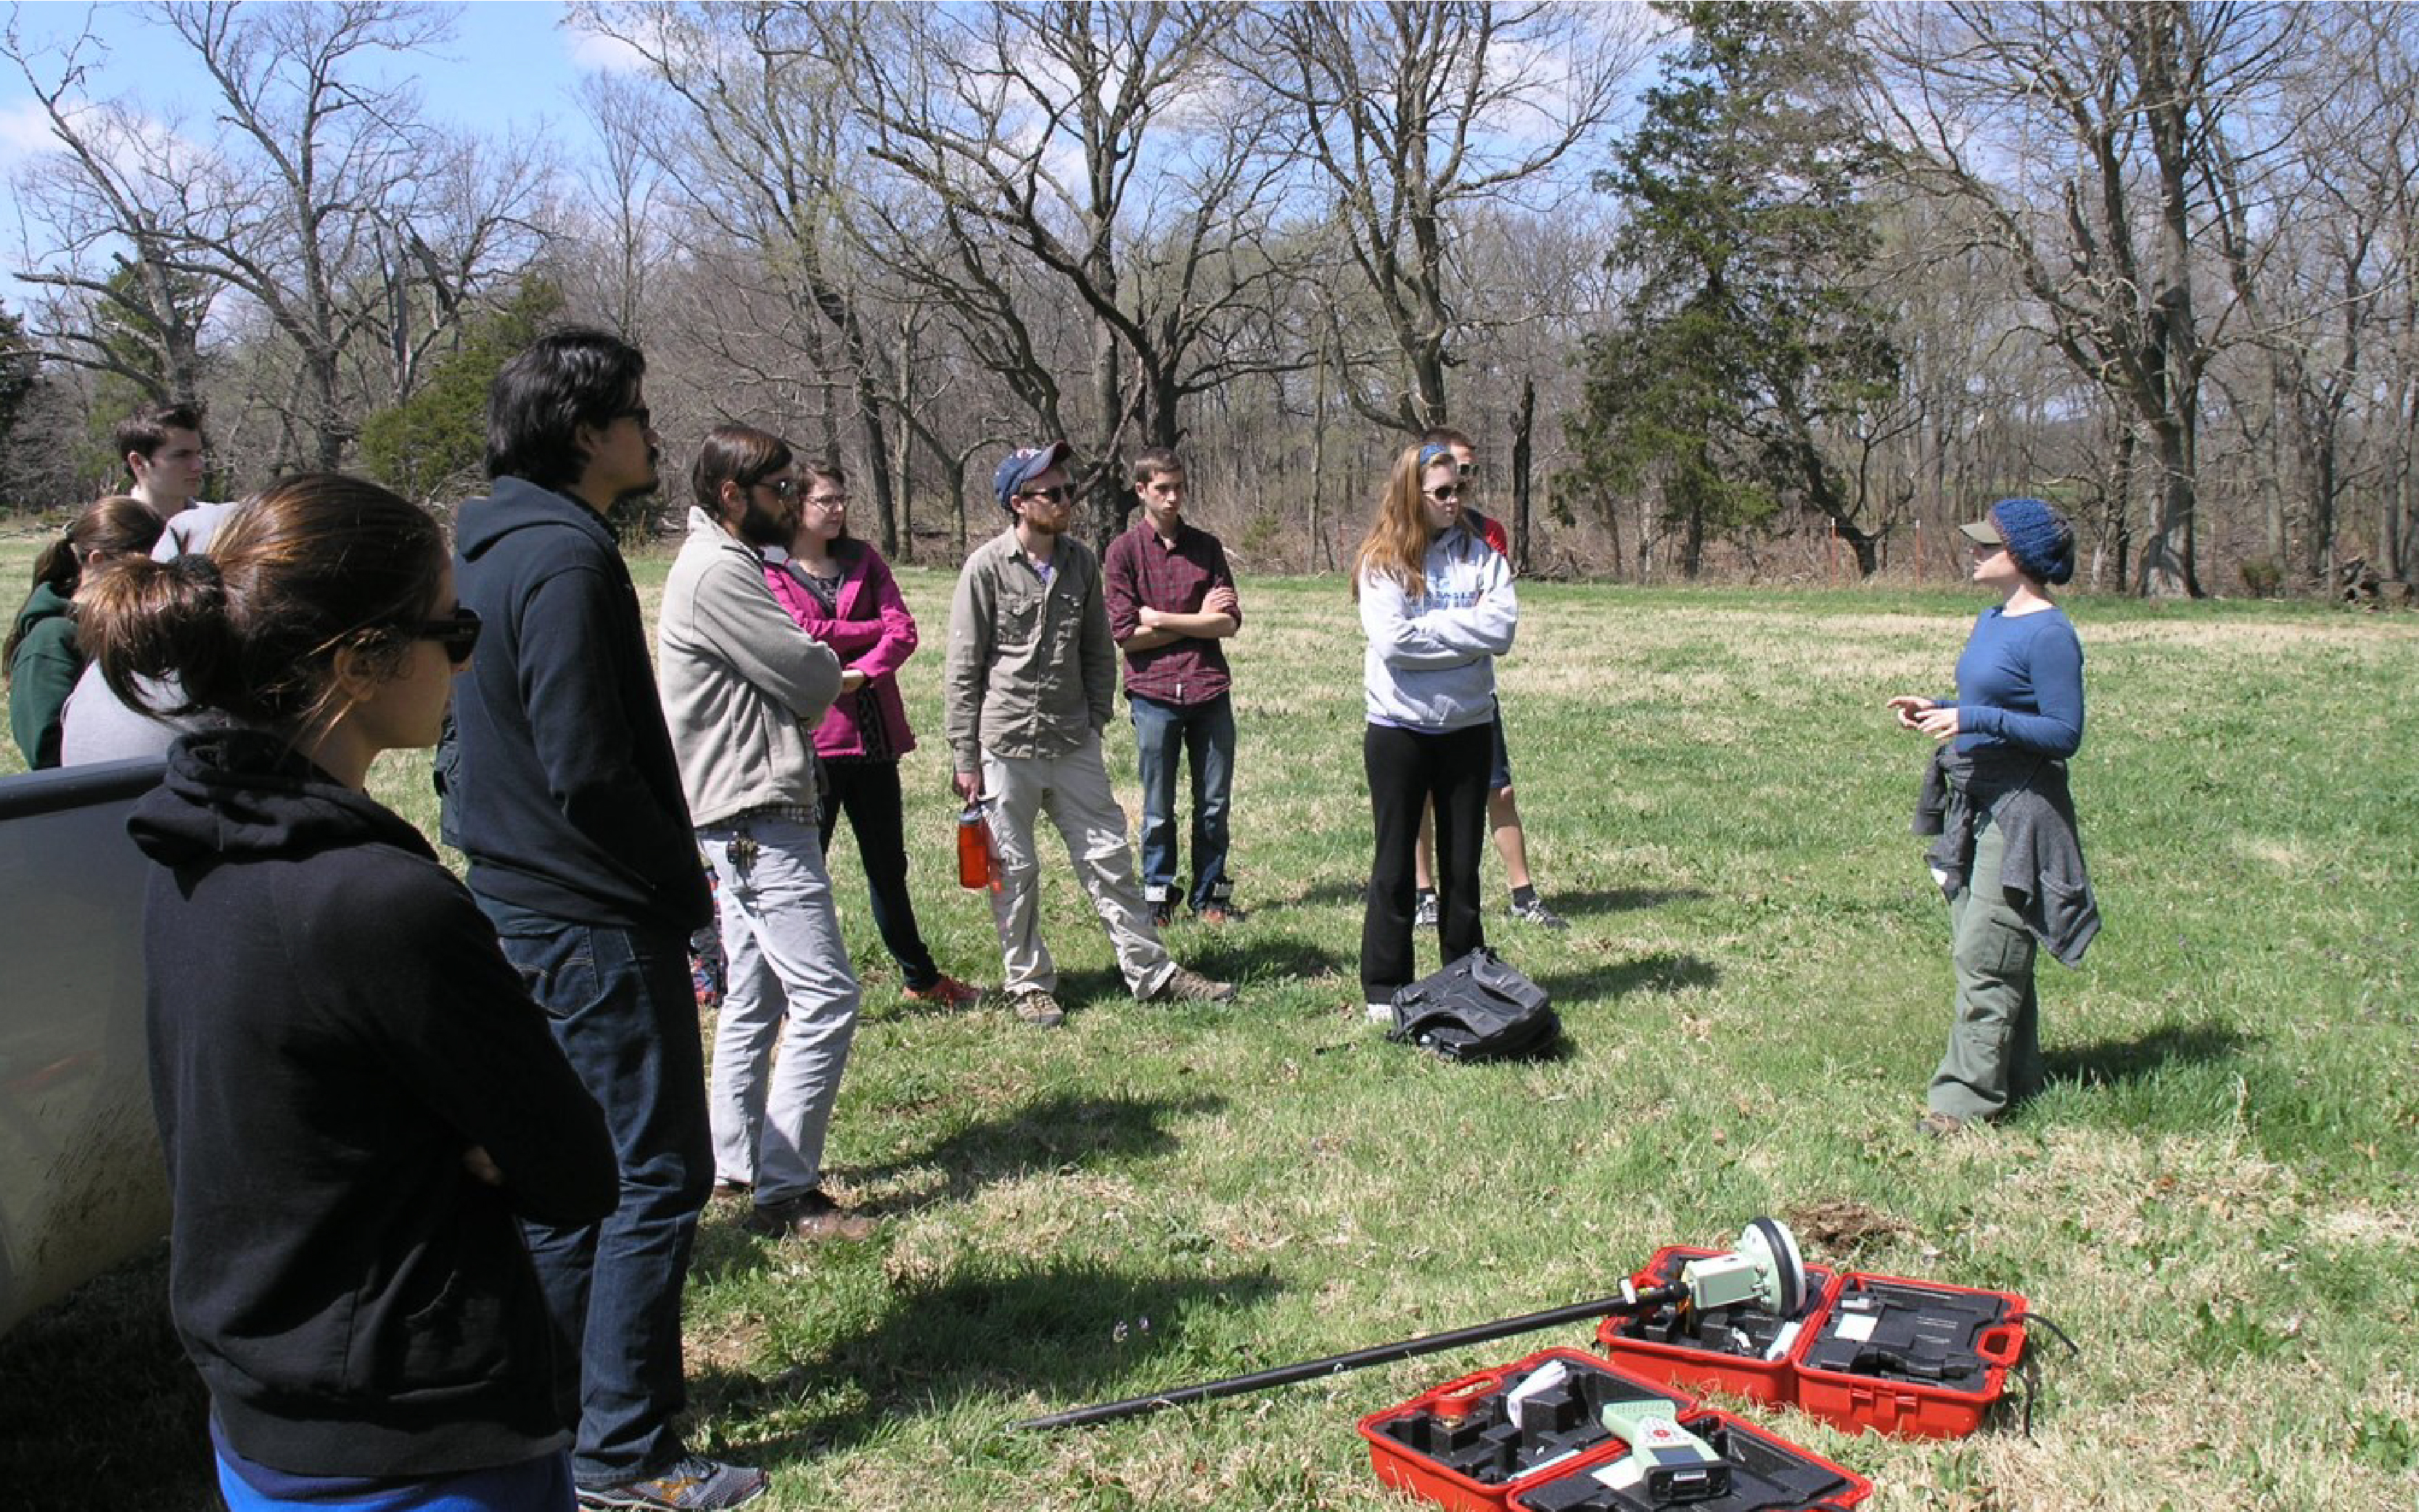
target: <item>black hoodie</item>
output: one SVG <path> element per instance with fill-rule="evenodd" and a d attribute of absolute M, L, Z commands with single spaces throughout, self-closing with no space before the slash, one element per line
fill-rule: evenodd
<path fill-rule="evenodd" d="M 712 919 L 712 906 L 655 679 L 637 594 L 611 531 L 593 512 L 566 495 L 507 476 L 495 481 L 491 496 L 466 501 L 455 519 L 457 594 L 485 626 L 478 652 L 455 687 L 450 737 L 439 759 L 444 838 L 469 855 L 470 886 L 480 894 L 558 920 L 686 934 Z"/>
<path fill-rule="evenodd" d="M 474 902 L 409 824 L 259 732 L 223 731 L 183 737 L 171 748 L 164 783 L 136 807 L 128 829 L 155 863 L 145 918 L 151 1088 L 173 1193 L 171 1310 L 229 1443 L 247 1459 L 301 1475 L 422 1476 L 518 1462 L 565 1446 L 576 1406 L 562 1394 L 548 1315 L 516 1218 L 565 1227 L 594 1221 L 615 1206 L 618 1167 L 600 1111 L 578 1080 Z M 501 1188 L 473 1179 L 463 1161 L 481 1147 L 505 1176 Z"/>

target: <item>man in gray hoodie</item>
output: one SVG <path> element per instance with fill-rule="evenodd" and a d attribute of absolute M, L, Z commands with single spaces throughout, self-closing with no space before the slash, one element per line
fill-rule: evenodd
<path fill-rule="evenodd" d="M 844 684 L 838 656 L 800 630 L 767 588 L 760 548 L 787 543 L 797 523 L 797 484 L 791 449 L 777 437 L 747 426 L 724 425 L 707 435 L 695 464 L 687 539 L 668 576 L 659 615 L 657 668 L 665 714 L 697 836 L 716 873 L 728 980 L 717 1021 L 709 1099 L 718 1180 L 724 1190 L 754 1190 L 753 1231 L 809 1240 L 866 1237 L 871 1225 L 841 1211 L 821 1188 L 821 1154 L 858 1012 L 859 992 L 843 942 L 818 833 L 817 764 L 810 734 Z"/>

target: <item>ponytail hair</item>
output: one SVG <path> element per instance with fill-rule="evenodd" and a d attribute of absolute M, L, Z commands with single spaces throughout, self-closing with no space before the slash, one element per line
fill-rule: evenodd
<path fill-rule="evenodd" d="M 58 537 L 45 545 L 33 563 L 33 585 L 0 651 L 0 667 L 11 668 L 24 633 L 23 616 L 37 592 L 46 586 L 62 598 L 73 598 L 84 581 L 87 562 L 98 553 L 110 557 L 146 557 L 164 530 L 165 521 L 146 504 L 130 496 L 118 495 L 104 498 L 85 507 Z"/>
<path fill-rule="evenodd" d="M 131 706 L 175 717 L 211 711 L 247 725 L 304 736 L 333 715 L 335 656 L 347 648 L 371 658 L 372 671 L 400 668 L 444 578 L 449 553 L 443 532 L 434 516 L 380 486 L 348 476 L 318 472 L 282 479 L 242 505 L 214 537 L 209 554 L 132 563 L 100 576 L 80 607 L 80 640 L 114 693 Z M 181 702 L 160 707 L 160 680 L 172 678 L 182 687 Z"/>

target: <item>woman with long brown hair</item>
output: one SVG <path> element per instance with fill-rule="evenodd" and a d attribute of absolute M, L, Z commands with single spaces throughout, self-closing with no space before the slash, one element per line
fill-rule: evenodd
<path fill-rule="evenodd" d="M 814 732 L 822 769 L 820 841 L 827 856 L 839 818 L 847 817 L 871 893 L 872 921 L 902 975 L 903 996 L 949 1009 L 973 1007 L 982 991 L 941 971 L 922 936 L 909 891 L 900 760 L 916 747 L 897 682 L 897 671 L 919 646 L 919 630 L 881 552 L 849 532 L 847 480 L 833 463 L 802 461 L 795 465 L 798 518 L 786 550 L 766 549 L 765 578 L 774 594 L 800 628 L 838 655 L 843 669 L 842 690 Z"/>
<path fill-rule="evenodd" d="M 38 554 L 33 570 L 33 585 L 0 652 L 8 682 L 11 731 L 30 769 L 60 765 L 63 706 L 89 661 L 78 640 L 73 598 L 82 583 L 98 568 L 110 561 L 148 555 L 165 527 L 162 518 L 141 501 L 126 496 L 108 496 L 85 508 L 64 532 Z"/>
<path fill-rule="evenodd" d="M 457 606 L 444 533 L 430 515 L 374 485 L 326 473 L 285 479 L 256 497 L 213 542 L 211 556 L 118 564 L 86 589 L 81 630 L 111 689 L 134 705 L 173 676 L 178 714 L 209 711 L 224 723 L 176 740 L 162 785 L 136 808 L 129 831 L 155 864 L 145 910 L 151 1091 L 173 1196 L 170 1306 L 182 1343 L 208 1388 L 219 1485 L 229 1507 L 573 1508 L 556 1336 L 518 1220 L 584 1226 L 612 1211 L 620 1179 L 606 1126 L 477 905 L 416 829 L 363 791 L 377 753 L 435 744 L 455 674 L 470 660 L 480 623 Z"/>
<path fill-rule="evenodd" d="M 1441 952 L 1447 964 L 1483 946 L 1478 878 L 1495 703 L 1493 660 L 1512 648 L 1518 612 L 1512 579 L 1502 556 L 1468 530 L 1462 515 L 1457 467 L 1448 446 L 1413 444 L 1397 455 L 1356 560 L 1355 591 L 1368 644 L 1364 658 L 1364 765 L 1372 801 L 1375 849 L 1365 905 L 1360 970 L 1370 1019 L 1390 1019 L 1392 995 L 1413 980 L 1414 853 L 1423 807 L 1434 805 Z"/>

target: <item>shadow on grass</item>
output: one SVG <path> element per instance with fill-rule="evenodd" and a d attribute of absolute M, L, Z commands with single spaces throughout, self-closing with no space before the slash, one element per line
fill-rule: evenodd
<path fill-rule="evenodd" d="M 1713 963 L 1688 953 L 1660 952 L 1602 967 L 1547 975 L 1534 979 L 1548 991 L 1558 1009 L 1618 998 L 1641 992 L 1671 993 L 1695 987 L 1710 987 L 1720 980 L 1719 970 Z"/>
<path fill-rule="evenodd" d="M 2171 1065 L 2208 1063 L 2233 1059 L 2251 1041 L 2232 1026 L 2211 1024 L 2179 1025 L 2169 1024 L 2130 1040 L 2098 1041 L 2044 1052 L 2044 1071 L 2049 1084 L 2072 1083 L 2087 1087 L 2104 1086 L 2143 1079 Z"/>
<path fill-rule="evenodd" d="M 1702 900 L 1710 895 L 1699 888 L 1637 888 L 1620 887 L 1569 891 L 1557 890 L 1543 895 L 1554 910 L 1567 917 L 1590 917 L 1643 910 L 1672 903 Z"/>
<path fill-rule="evenodd" d="M 897 1414 L 943 1415 L 972 1397 L 1040 1396 L 1046 1412 L 1179 1386 L 1253 1367 L 1188 1351 L 1184 1343 L 1186 1314 L 1253 1307 L 1281 1288 L 1265 1270 L 1223 1276 L 1139 1278 L 1089 1265 L 1052 1265 L 1030 1273 L 961 1279 L 896 1292 L 888 1315 L 861 1334 L 838 1340 L 827 1353 L 767 1376 L 715 1369 L 691 1376 L 692 1396 L 706 1412 L 753 1413 L 841 1376 L 860 1387 L 848 1407 L 805 1421 L 795 1431 L 736 1447 L 746 1461 L 771 1469 L 854 1446 L 890 1430 Z"/>

